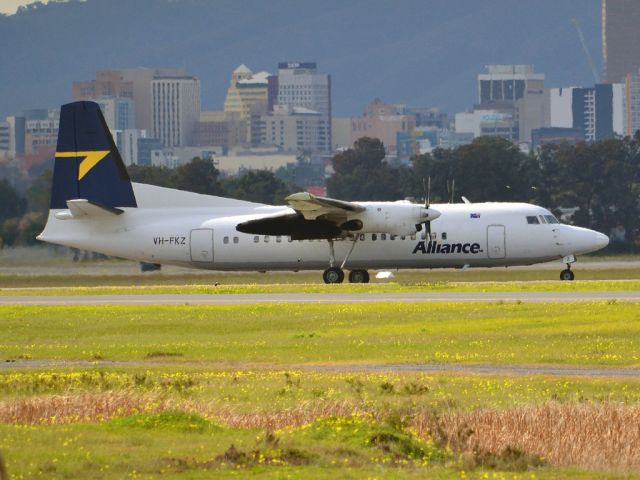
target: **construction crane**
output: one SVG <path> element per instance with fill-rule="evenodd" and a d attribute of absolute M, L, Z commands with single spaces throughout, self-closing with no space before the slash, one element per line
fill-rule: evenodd
<path fill-rule="evenodd" d="M 597 69 L 589 50 L 585 39 L 579 22 L 577 18 L 572 18 L 572 22 L 575 27 L 581 43 L 584 52 L 591 69 L 594 78 L 595 84 L 599 83 L 600 81 Z"/>

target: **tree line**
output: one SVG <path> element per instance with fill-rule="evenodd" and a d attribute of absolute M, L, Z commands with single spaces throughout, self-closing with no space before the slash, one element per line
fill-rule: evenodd
<path fill-rule="evenodd" d="M 470 144 L 451 149 L 437 149 L 430 153 L 414 156 L 409 165 L 392 165 L 385 161 L 386 155 L 384 145 L 377 139 L 363 137 L 355 142 L 353 147 L 337 154 L 330 160 L 333 172 L 326 182 L 328 196 L 346 200 L 396 200 L 410 197 L 424 202 L 426 180 L 430 179 L 431 203 L 458 202 L 463 195 L 472 202 L 495 201 L 527 202 L 547 207 L 570 223 L 600 231 L 612 236 L 609 250 L 640 251 L 640 133 L 630 138 L 605 140 L 593 143 L 546 145 L 534 153 L 526 154 L 509 141 L 496 137 L 479 137 Z M 195 158 L 191 162 L 173 169 L 151 166 L 129 166 L 128 170 L 132 181 L 268 204 L 281 204 L 287 195 L 301 189 L 289 180 L 291 176 L 265 170 L 247 171 L 235 177 L 223 177 L 211 161 Z M 4 245 L 13 245 L 35 243 L 35 237 L 43 228 L 48 210 L 52 172 L 47 170 L 20 194 L 5 180 L 0 180 L 0 236 Z"/>

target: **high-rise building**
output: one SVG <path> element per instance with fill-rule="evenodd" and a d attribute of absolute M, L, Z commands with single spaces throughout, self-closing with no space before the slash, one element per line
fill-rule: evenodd
<path fill-rule="evenodd" d="M 539 90 L 544 88 L 544 84 L 545 74 L 535 73 L 533 65 L 487 65 L 487 73 L 478 75 L 478 104 L 485 105 L 493 102 L 508 101 L 514 101 L 524 98 L 527 90 Z"/>
<path fill-rule="evenodd" d="M 35 153 L 42 147 L 54 147 L 57 143 L 59 120 L 59 110 L 54 110 L 38 109 L 36 110 L 28 110 L 24 112 L 25 124 L 25 154 L 30 155 Z"/>
<path fill-rule="evenodd" d="M 363 116 L 351 117 L 351 145 L 362 137 L 370 137 L 377 138 L 383 142 L 387 154 L 391 156 L 395 156 L 397 151 L 397 136 L 398 132 L 410 132 L 415 128 L 416 120 L 414 115 L 408 115 L 402 114 L 402 106 L 387 104 L 376 98 L 368 105 L 367 111 Z"/>
<path fill-rule="evenodd" d="M 112 97 L 103 97 L 96 100 L 102 112 L 108 127 L 112 130 L 126 130 L 135 128 L 135 113 L 134 102 L 132 98 Z"/>
<path fill-rule="evenodd" d="M 326 149 L 327 144 L 328 130 L 325 116 L 318 112 L 304 107 L 294 107 L 287 105 L 276 105 L 271 113 L 262 116 L 263 125 L 261 129 L 264 136 L 261 143 L 267 145 L 274 145 L 286 152 L 328 153 Z"/>
<path fill-rule="evenodd" d="M 598 84 L 593 87 L 585 88 L 577 87 L 553 88 L 549 90 L 550 112 L 550 127 L 576 130 L 582 132 L 583 141 L 591 142 L 624 134 L 624 86 L 620 84 Z M 566 135 L 574 135 L 571 131 Z"/>
<path fill-rule="evenodd" d="M 532 130 L 547 126 L 549 122 L 548 95 L 544 88 L 545 75 L 535 72 L 532 65 L 488 65 L 486 73 L 479 74 L 477 79 L 478 103 L 472 111 L 456 114 L 456 132 L 470 132 L 476 135 L 494 135 L 503 137 L 515 143 L 530 144 Z"/>
<path fill-rule="evenodd" d="M 139 159 L 139 140 L 148 138 L 146 130 L 128 129 L 123 130 L 116 130 L 114 136 L 117 147 L 126 166 L 140 164 Z"/>
<path fill-rule="evenodd" d="M 640 130 L 640 71 L 636 69 L 636 71 L 627 75 L 624 80 L 624 135 L 629 136 L 633 136 L 636 132 Z"/>
<path fill-rule="evenodd" d="M 636 0 L 602 0 L 602 43 L 603 49 L 604 79 L 605 83 L 617 83 L 622 82 L 625 76 L 636 71 L 640 68 L 640 50 L 638 46 L 640 42 L 640 2 Z"/>
<path fill-rule="evenodd" d="M 151 131 L 152 127 L 151 102 L 151 81 L 157 77 L 185 77 L 187 72 L 183 69 L 164 69 L 134 68 L 130 69 L 98 70 L 96 74 L 96 79 L 88 81 L 74 81 L 72 87 L 72 96 L 74 100 L 95 100 L 105 97 L 128 98 L 132 99 L 134 103 L 135 119 L 135 128 Z"/>
<path fill-rule="evenodd" d="M 332 144 L 331 137 L 331 119 L 332 115 L 331 104 L 331 75 L 319 73 L 315 62 L 296 63 L 292 62 L 278 63 L 278 72 L 277 81 L 271 81 L 269 86 L 273 91 L 277 86 L 277 98 L 268 101 L 273 104 L 304 108 L 319 113 L 322 126 L 327 132 L 326 138 L 319 151 L 313 153 L 330 153 Z"/>
<path fill-rule="evenodd" d="M 268 79 L 271 75 L 267 72 L 261 72 L 254 74 L 246 65 L 242 64 L 233 71 L 232 75 L 224 104 L 224 113 L 238 114 L 241 121 L 248 120 L 251 113 L 257 111 L 263 113 L 267 111 L 268 101 Z"/>
<path fill-rule="evenodd" d="M 200 116 L 200 81 L 194 77 L 157 77 L 152 80 L 152 106 L 153 136 L 161 140 L 164 147 L 186 146 L 191 145 L 193 133 Z"/>

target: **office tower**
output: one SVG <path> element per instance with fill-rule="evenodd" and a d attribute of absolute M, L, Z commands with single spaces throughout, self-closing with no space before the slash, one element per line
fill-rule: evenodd
<path fill-rule="evenodd" d="M 271 75 L 267 72 L 261 72 L 254 74 L 249 68 L 242 64 L 233 71 L 224 104 L 224 112 L 230 114 L 237 114 L 242 121 L 248 120 L 252 112 L 258 111 L 262 113 L 266 112 L 268 101 L 268 77 Z"/>
<path fill-rule="evenodd" d="M 163 146 L 170 147 L 191 145 L 192 137 L 196 124 L 199 120 L 200 114 L 200 81 L 193 77 L 156 77 L 151 81 L 152 91 L 152 115 L 153 137 L 161 140 Z"/>
<path fill-rule="evenodd" d="M 275 80 L 271 81 L 269 86 L 273 90 L 277 89 L 277 98 L 270 101 L 275 105 L 281 105 L 291 107 L 300 107 L 320 114 L 319 121 L 326 134 L 319 139 L 321 150 L 313 153 L 331 153 L 331 77 L 327 74 L 319 73 L 315 62 L 298 63 L 288 62 L 278 63 L 277 86 Z"/>
<path fill-rule="evenodd" d="M 108 127 L 112 130 L 122 130 L 133 129 L 135 126 L 135 111 L 133 99 L 129 98 L 107 97 L 96 99 L 96 100 L 102 112 Z"/>
<path fill-rule="evenodd" d="M 74 81 L 72 85 L 72 99 L 77 100 L 97 100 L 105 97 L 126 98 L 132 99 L 134 103 L 135 121 L 135 128 L 151 131 L 152 127 L 151 100 L 151 83 L 154 78 L 161 77 L 185 77 L 187 72 L 183 69 L 166 69 L 133 68 L 127 69 L 97 70 L 96 79 L 87 81 Z"/>
<path fill-rule="evenodd" d="M 640 2 L 636 0 L 602 0 L 602 38 L 604 73 L 603 78 L 606 83 L 621 83 L 626 75 L 637 71 L 640 66 L 640 27 Z"/>

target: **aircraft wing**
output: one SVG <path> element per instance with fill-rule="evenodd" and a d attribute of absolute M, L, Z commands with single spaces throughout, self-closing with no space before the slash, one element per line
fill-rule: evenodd
<path fill-rule="evenodd" d="M 306 220 L 314 220 L 320 217 L 339 220 L 346 217 L 348 213 L 365 211 L 364 207 L 353 203 L 320 196 L 316 196 L 307 192 L 300 192 L 288 196 L 285 199 L 291 208 L 303 215 Z"/>
<path fill-rule="evenodd" d="M 236 229 L 241 232 L 246 233 L 272 235 L 288 235 L 295 239 L 335 238 L 341 235 L 349 213 L 356 213 L 367 210 L 363 207 L 353 203 L 314 195 L 306 192 L 300 192 L 288 196 L 285 200 L 296 213 L 286 213 L 247 221 L 237 225 Z"/>

